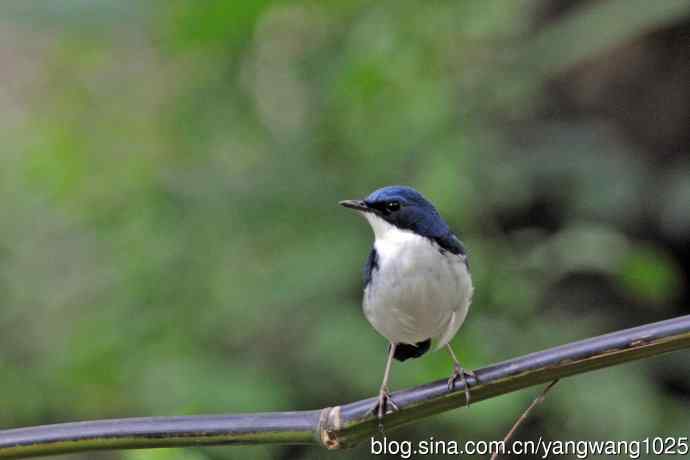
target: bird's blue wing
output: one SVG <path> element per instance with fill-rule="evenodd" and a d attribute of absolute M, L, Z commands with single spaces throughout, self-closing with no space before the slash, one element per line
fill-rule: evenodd
<path fill-rule="evenodd" d="M 374 271 L 378 269 L 378 255 L 376 249 L 372 248 L 370 252 L 367 260 L 364 267 L 363 279 L 365 288 L 368 286 L 372 279 Z"/>

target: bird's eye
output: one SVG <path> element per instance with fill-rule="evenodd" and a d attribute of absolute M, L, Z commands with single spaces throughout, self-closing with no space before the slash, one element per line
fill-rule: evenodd
<path fill-rule="evenodd" d="M 391 201 L 386 203 L 386 209 L 391 212 L 394 212 L 400 209 L 400 203 L 397 201 Z"/>

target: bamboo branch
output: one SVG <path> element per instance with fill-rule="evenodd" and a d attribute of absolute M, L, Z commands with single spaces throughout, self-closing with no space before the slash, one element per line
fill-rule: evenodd
<path fill-rule="evenodd" d="M 133 418 L 57 424 L 0 431 L 0 458 L 17 458 L 105 449 L 118 449 L 233 444 L 316 444 L 332 449 L 349 447 L 377 433 L 377 420 L 369 413 L 375 402 L 375 397 L 347 404 L 310 411 L 201 416 Z M 478 380 L 467 378 L 472 391 L 472 401 L 476 402 L 561 378 L 685 348 L 690 348 L 690 315 L 645 325 L 600 336 L 519 357 L 474 371 Z M 401 410 L 385 416 L 384 421 L 387 430 L 436 414 L 465 405 L 464 387 L 461 383 L 449 394 L 447 380 L 442 380 L 396 392 L 392 396 Z"/>

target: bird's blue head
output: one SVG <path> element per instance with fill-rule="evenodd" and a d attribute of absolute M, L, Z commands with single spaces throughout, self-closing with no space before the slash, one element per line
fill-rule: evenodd
<path fill-rule="evenodd" d="M 365 215 L 373 226 L 376 219 L 372 216 L 376 216 L 384 221 L 400 229 L 408 230 L 429 238 L 437 238 L 451 233 L 448 226 L 431 203 L 421 194 L 412 187 L 395 185 L 378 189 L 362 200 L 347 200 L 339 202 L 342 206 L 356 210 Z"/>

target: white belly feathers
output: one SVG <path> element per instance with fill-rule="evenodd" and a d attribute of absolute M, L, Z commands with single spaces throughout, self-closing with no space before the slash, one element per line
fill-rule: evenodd
<path fill-rule="evenodd" d="M 378 256 L 378 267 L 364 293 L 363 307 L 365 315 L 374 328 L 391 342 L 413 344 L 430 338 L 437 339 L 436 348 L 444 347 L 454 336 L 466 317 L 471 300 L 473 289 L 464 256 L 441 250 L 436 244 L 428 239 L 389 224 L 375 215 L 366 214 L 376 236 L 374 246 Z"/>

